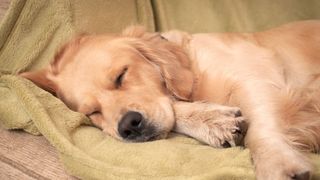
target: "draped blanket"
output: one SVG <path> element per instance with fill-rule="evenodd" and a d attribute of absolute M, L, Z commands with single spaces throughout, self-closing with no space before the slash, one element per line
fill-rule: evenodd
<path fill-rule="evenodd" d="M 71 174 L 84 179 L 196 179 L 254 179 L 254 171 L 249 154 L 249 150 L 237 147 L 225 149 L 215 149 L 190 138 L 172 133 L 168 139 L 142 143 L 123 143 L 104 134 L 90 123 L 86 116 L 70 110 L 57 98 L 37 87 L 28 80 L 15 76 L 18 72 L 38 69 L 48 64 L 59 47 L 74 35 L 79 33 L 86 32 L 99 34 L 119 32 L 128 25 L 139 24 L 146 26 L 149 31 L 163 31 L 171 29 L 179 29 L 191 32 L 218 32 L 235 31 L 250 32 L 264 29 L 297 20 L 320 18 L 320 1 L 316 0 L 303 1 L 299 0 L 264 1 L 250 0 L 244 1 L 222 0 L 153 0 L 123 0 L 119 1 L 108 0 L 13 0 L 7 13 L 0 26 L 0 124 L 8 129 L 21 129 L 35 135 L 43 135 L 57 150 L 66 170 Z M 309 154 L 315 166 L 314 179 L 320 179 L 320 156 L 315 154 Z"/>

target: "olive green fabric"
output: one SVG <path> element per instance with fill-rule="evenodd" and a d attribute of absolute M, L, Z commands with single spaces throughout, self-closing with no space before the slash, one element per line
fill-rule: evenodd
<path fill-rule="evenodd" d="M 123 0 L 119 1 L 107 0 L 13 0 L 9 10 L 0 26 L 0 124 L 8 129 L 22 129 L 35 135 L 40 134 L 46 137 L 59 152 L 60 158 L 68 172 L 83 179 L 209 179 L 254 179 L 254 171 L 250 160 L 249 151 L 241 148 L 215 149 L 200 143 L 193 139 L 172 133 L 168 139 L 143 143 L 124 143 L 116 140 L 104 134 L 98 129 L 92 126 L 90 122 L 84 115 L 71 111 L 57 98 L 37 87 L 29 81 L 14 75 L 21 71 L 38 69 L 45 66 L 53 57 L 58 47 L 77 33 L 87 32 L 92 33 L 118 32 L 126 26 L 133 24 L 143 24 L 151 31 L 158 29 L 165 30 L 172 28 L 177 28 L 193 32 L 224 31 L 250 31 L 265 28 L 298 19 L 319 18 L 319 1 L 284 0 L 280 2 L 274 1 L 259 1 L 179 0 L 150 1 L 146 0 Z M 320 160 L 319 155 L 310 155 L 316 167 L 314 179 L 320 179 Z"/>
<path fill-rule="evenodd" d="M 320 0 L 307 0 L 309 1 L 296 0 L 217 0 L 152 0 L 153 4 L 155 15 L 157 29 L 163 31 L 173 29 L 178 29 L 196 33 L 197 32 L 248 32 L 259 31 L 293 21 L 311 19 L 320 19 Z"/>

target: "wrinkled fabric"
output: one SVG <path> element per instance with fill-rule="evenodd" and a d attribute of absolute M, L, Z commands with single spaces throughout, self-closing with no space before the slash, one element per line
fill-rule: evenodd
<path fill-rule="evenodd" d="M 93 127 L 87 117 L 79 113 L 69 110 L 60 100 L 36 86 L 31 82 L 15 75 L 19 72 L 38 69 L 45 66 L 52 60 L 55 53 L 60 46 L 74 35 L 85 32 L 98 34 L 119 32 L 128 25 L 137 24 L 144 25 L 149 31 L 176 29 L 180 29 L 192 32 L 245 32 L 261 30 L 295 20 L 320 18 L 319 1 L 283 0 L 260 1 L 252 0 L 243 1 L 219 0 L 161 0 L 157 1 L 141 0 L 123 0 L 119 1 L 109 0 L 13 0 L 7 13 L 0 26 L 0 124 L 8 129 L 22 129 L 34 135 L 43 135 L 59 152 L 60 159 L 67 171 L 72 175 L 85 179 L 192 179 L 196 180 L 209 179 L 254 179 L 254 171 L 249 154 L 249 150 L 238 147 L 225 149 L 217 149 L 204 145 L 193 139 L 172 133 L 168 139 L 142 143 L 123 143 L 104 134 L 97 128 Z M 315 166 L 314 179 L 320 179 L 320 155 L 309 154 Z"/>

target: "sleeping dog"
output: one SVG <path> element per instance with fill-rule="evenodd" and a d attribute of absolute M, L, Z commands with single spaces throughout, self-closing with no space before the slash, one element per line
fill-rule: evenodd
<path fill-rule="evenodd" d="M 320 21 L 305 21 L 286 25 L 263 32 L 253 33 L 192 34 L 179 31 L 171 31 L 160 34 L 147 32 L 141 27 L 130 27 L 117 35 L 87 35 L 76 37 L 60 49 L 50 65 L 44 69 L 33 72 L 27 72 L 20 74 L 46 90 L 54 94 L 73 110 L 86 114 L 94 124 L 113 137 L 128 141 L 145 141 L 163 138 L 172 130 L 188 135 L 216 147 L 234 146 L 240 143 L 245 131 L 241 125 L 244 120 L 243 115 L 247 118 L 249 126 L 245 140 L 245 144 L 250 150 L 255 167 L 257 179 L 283 180 L 290 179 L 311 179 L 312 166 L 303 153 L 308 152 L 318 152 L 320 148 Z M 215 104 L 203 103 L 210 102 Z"/>

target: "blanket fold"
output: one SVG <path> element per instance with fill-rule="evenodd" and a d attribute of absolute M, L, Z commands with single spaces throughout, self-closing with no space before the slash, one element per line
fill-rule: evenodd
<path fill-rule="evenodd" d="M 19 72 L 27 70 L 36 70 L 48 64 L 59 47 L 74 35 L 84 32 L 95 33 L 118 32 L 128 25 L 135 24 L 145 25 L 149 31 L 177 28 L 192 32 L 225 31 L 243 31 L 260 29 L 299 19 L 318 18 L 320 13 L 319 1 L 284 0 L 280 3 L 271 5 L 258 1 L 246 1 L 242 2 L 211 0 L 196 1 L 162 0 L 123 0 L 119 1 L 107 0 L 94 0 L 89 2 L 85 0 L 12 0 L 11 6 L 0 25 L 0 124 L 7 129 L 22 129 L 34 135 L 43 135 L 57 149 L 61 160 L 69 173 L 83 179 L 193 179 L 197 180 L 208 179 L 254 179 L 254 170 L 250 160 L 249 150 L 240 148 L 216 149 L 204 145 L 193 139 L 172 133 L 168 139 L 143 143 L 123 143 L 106 135 L 92 125 L 87 117 L 79 113 L 71 111 L 58 99 L 27 80 L 15 75 Z M 320 156 L 313 154 L 311 158 L 316 167 L 313 179 L 320 179 Z M 287 9 L 285 19 L 283 15 L 277 17 L 272 13 L 281 11 L 286 5 L 290 5 L 291 9 Z M 255 18 L 255 11 L 260 9 L 261 13 Z M 242 19 L 239 23 L 236 19 Z M 224 13 L 229 14 L 226 18 Z M 276 22 L 271 21 L 274 17 Z"/>

